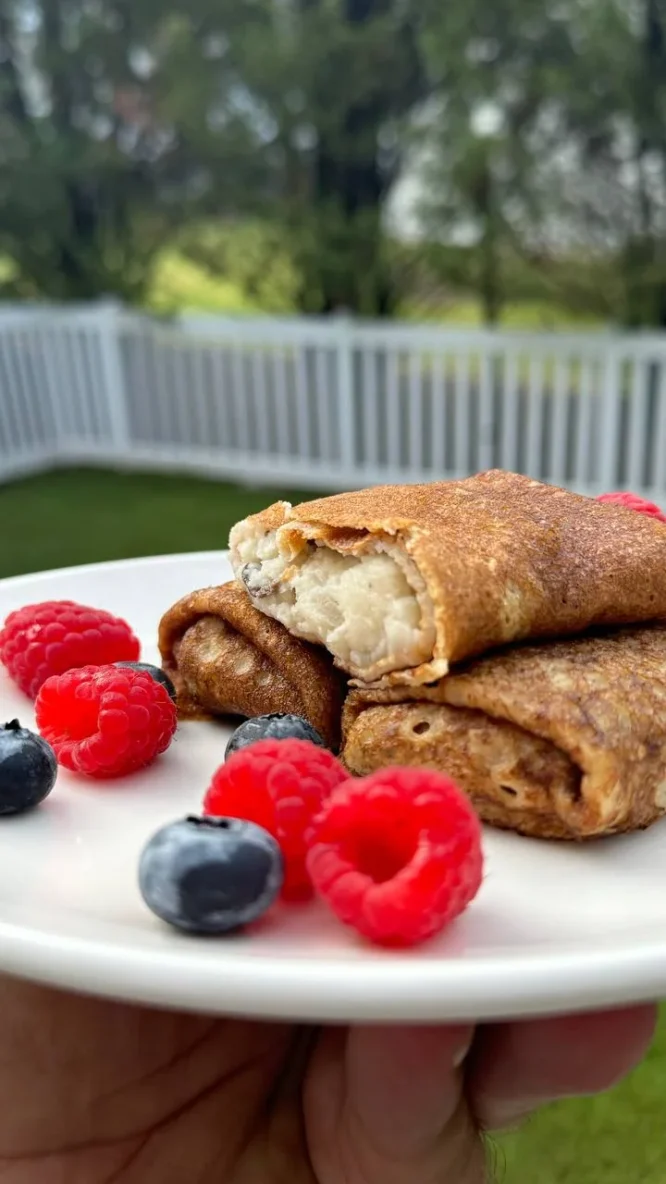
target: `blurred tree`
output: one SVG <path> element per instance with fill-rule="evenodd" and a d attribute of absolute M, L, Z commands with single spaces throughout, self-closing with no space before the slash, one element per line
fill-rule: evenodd
<path fill-rule="evenodd" d="M 292 258 L 288 237 L 277 219 L 271 221 L 246 217 L 241 219 L 219 219 L 194 223 L 184 229 L 174 241 L 174 248 L 205 273 L 231 280 L 241 294 L 243 300 L 268 312 L 283 313 L 295 308 L 301 287 L 301 280 Z"/>
<path fill-rule="evenodd" d="M 272 179 L 265 211 L 280 226 L 299 277 L 298 305 L 305 311 L 323 314 L 343 309 L 365 316 L 385 315 L 393 310 L 397 293 L 383 225 L 384 202 L 403 161 L 402 124 L 427 88 L 418 45 L 419 0 L 238 0 L 233 34 L 218 20 L 219 37 L 224 39 L 238 79 L 236 99 L 252 112 Z"/>
<path fill-rule="evenodd" d="M 568 187 L 568 214 L 574 225 L 582 220 L 582 230 L 589 238 L 594 236 L 615 256 L 620 294 L 616 314 L 629 326 L 666 324 L 666 0 L 605 0 L 602 11 L 582 5 L 579 23 L 579 71 L 571 89 L 568 128 L 580 145 L 577 164 L 585 183 Z M 584 88 L 585 78 L 594 80 L 592 87 Z"/>
<path fill-rule="evenodd" d="M 499 0 L 493 5 L 471 0 L 465 9 L 432 9 L 428 25 L 430 63 L 439 78 L 441 100 L 427 129 L 428 191 L 423 212 L 429 233 L 469 242 L 474 262 L 471 280 L 482 301 L 487 321 L 495 321 L 507 291 L 504 277 L 515 254 L 532 261 L 560 300 L 628 323 L 666 325 L 666 0 Z"/>
<path fill-rule="evenodd" d="M 305 213 L 309 242 L 303 255 L 306 303 L 326 313 L 341 307 L 369 316 L 393 312 L 396 296 L 382 223 L 384 201 L 402 165 L 400 126 L 427 89 L 417 43 L 417 4 L 391 0 L 343 0 L 332 28 L 325 0 L 305 0 L 301 37 L 304 50 L 314 30 L 320 50 L 320 61 L 311 63 L 304 85 L 312 110 L 315 135 L 306 165 L 305 208 L 293 210 L 297 224 Z"/>
<path fill-rule="evenodd" d="M 635 144 L 636 190 L 638 213 L 636 232 L 628 238 L 623 251 L 624 274 L 626 283 L 626 319 L 631 324 L 647 324 L 666 328 L 666 0 L 642 0 L 637 13 L 637 48 L 629 81 L 629 109 L 635 120 Z"/>
<path fill-rule="evenodd" d="M 240 176 L 252 175 L 253 130 L 244 119 L 230 117 L 217 149 L 225 154 L 226 170 L 211 167 L 190 127 L 205 123 L 206 110 L 219 101 L 221 77 L 201 63 L 196 78 L 196 117 L 192 120 L 191 78 L 180 70 L 189 60 L 188 45 L 204 32 L 190 17 L 151 0 L 0 0 L 0 253 L 14 263 L 9 284 L 16 295 L 84 300 L 111 293 L 131 302 L 142 299 L 156 254 L 172 228 L 214 199 L 218 206 L 239 201 Z"/>
<path fill-rule="evenodd" d="M 156 254 L 174 230 L 201 216 L 256 215 L 272 221 L 296 267 L 299 306 L 322 314 L 342 307 L 367 316 L 392 311 L 396 292 L 382 224 L 385 199 L 402 161 L 400 125 L 426 87 L 417 44 L 416 0 L 196 0 L 167 7 L 157 0 L 0 0 L 0 253 L 13 260 L 12 284 L 18 293 L 82 299 L 109 292 L 134 301 L 142 299 Z"/>
<path fill-rule="evenodd" d="M 318 314 L 344 309 L 364 317 L 393 313 L 410 282 L 438 289 L 447 277 L 476 291 L 491 324 L 517 286 L 601 315 L 666 326 L 666 0 L 448 0 L 271 0 L 112 0 L 0 0 L 0 289 L 24 296 L 83 299 L 111 293 L 134 302 L 143 300 L 158 251 L 175 242 L 211 271 L 234 271 L 248 300 L 266 302 L 269 289 L 280 303 Z M 404 251 L 389 240 L 386 218 L 391 187 L 417 156 L 423 177 L 422 221 L 435 250 Z"/>
<path fill-rule="evenodd" d="M 566 99 L 566 82 L 574 55 L 569 10 L 577 0 L 497 0 L 491 6 L 482 0 L 466 0 L 466 4 L 442 7 L 433 3 L 429 15 L 426 40 L 430 69 L 437 80 L 439 97 L 423 124 L 423 141 L 425 192 L 420 210 L 429 235 L 466 243 L 471 247 L 470 287 L 478 294 L 487 323 L 497 322 L 507 293 L 503 273 L 511 255 L 533 253 L 540 249 L 538 231 L 548 207 L 548 188 L 541 183 L 540 163 L 555 151 L 562 128 L 558 108 Z"/>
<path fill-rule="evenodd" d="M 592 5 L 579 0 L 569 15 L 576 50 L 566 82 L 566 102 L 560 106 L 560 153 L 547 173 L 551 205 L 566 228 L 568 245 L 614 261 L 614 271 L 604 294 L 612 298 L 612 316 L 630 325 L 666 324 L 666 136 L 666 6 L 663 0 L 608 0 Z"/>

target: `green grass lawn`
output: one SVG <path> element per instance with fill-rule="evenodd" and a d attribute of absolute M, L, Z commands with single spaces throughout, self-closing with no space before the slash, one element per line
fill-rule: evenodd
<path fill-rule="evenodd" d="M 249 490 L 196 479 L 86 471 L 64 471 L 25 480 L 0 489 L 0 512 L 4 526 L 0 558 L 0 577 L 59 566 L 152 554 L 219 548 L 225 545 L 229 528 L 238 518 L 261 508 L 280 495 L 296 502 L 301 496 L 297 491 Z M 541 1113 L 519 1133 L 498 1141 L 498 1180 L 510 1184 L 666 1184 L 666 1124 L 662 1118 L 666 1104 L 666 1015 L 651 1055 L 631 1079 L 609 1094 L 596 1099 L 563 1103 Z"/>
<path fill-rule="evenodd" d="M 120 474 L 93 470 L 71 470 L 23 480 L 0 488 L 0 515 L 5 524 L 4 543 L 0 548 L 0 577 L 70 565 L 146 555 L 226 548 L 229 529 L 237 520 L 281 497 L 297 502 L 310 495 L 298 491 L 250 490 L 200 479 L 155 475 Z"/>
<path fill-rule="evenodd" d="M 665 1014 L 660 1024 L 657 1039 L 646 1061 L 628 1080 L 608 1094 L 591 1099 L 574 1100 L 552 1106 L 537 1116 L 519 1133 L 501 1141 L 498 1159 L 498 1183 L 511 1184 L 666 1184 L 666 1127 L 663 1116 L 666 1093 L 666 1018 Z"/>

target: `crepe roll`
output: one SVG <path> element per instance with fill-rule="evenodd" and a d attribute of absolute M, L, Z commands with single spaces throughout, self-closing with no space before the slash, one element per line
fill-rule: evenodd
<path fill-rule="evenodd" d="M 666 626 L 654 625 L 538 645 L 520 646 L 479 659 L 432 686 L 352 690 L 343 713 L 343 760 L 353 774 L 366 775 L 388 765 L 420 766 L 446 772 L 468 793 L 481 818 L 489 824 L 545 839 L 579 840 L 645 828 L 666 812 Z"/>
<path fill-rule="evenodd" d="M 202 589 L 185 596 L 167 611 L 159 625 L 159 646 L 164 670 L 175 684 L 179 714 L 184 718 L 230 715 L 249 717 L 272 713 L 295 713 L 307 719 L 336 752 L 339 746 L 341 714 L 346 684 L 327 653 L 292 636 L 283 626 L 254 609 L 247 595 L 233 581 L 221 586 Z"/>
<path fill-rule="evenodd" d="M 229 540 L 235 576 L 259 611 L 281 622 L 293 635 L 327 647 L 337 665 L 360 683 L 423 684 L 442 678 L 452 664 L 517 640 L 581 633 L 594 624 L 628 624 L 666 617 L 666 525 L 616 505 L 605 504 L 512 473 L 493 471 L 462 481 L 380 487 L 342 494 L 295 506 L 282 501 L 234 526 Z"/>

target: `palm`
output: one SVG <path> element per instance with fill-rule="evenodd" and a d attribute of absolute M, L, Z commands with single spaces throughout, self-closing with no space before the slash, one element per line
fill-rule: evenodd
<path fill-rule="evenodd" d="M 0 1184 L 181 1184 L 185 1180 L 205 1184 L 414 1184 L 480 1184 L 484 1177 L 482 1146 L 463 1100 L 462 1077 L 455 1065 L 471 1036 L 464 1029 L 330 1029 L 320 1032 L 284 1025 L 219 1020 L 143 1009 L 68 995 L 4 979 L 0 981 Z M 511 1119 L 534 1098 L 602 1088 L 628 1068 L 644 1051 L 653 1025 L 653 1009 L 645 1008 L 610 1016 L 488 1030 L 483 1055 L 472 1056 L 465 1089 L 482 1121 Z"/>

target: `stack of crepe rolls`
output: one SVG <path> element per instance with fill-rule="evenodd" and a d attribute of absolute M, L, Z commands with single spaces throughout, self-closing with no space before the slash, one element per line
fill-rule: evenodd
<path fill-rule="evenodd" d="M 666 811 L 666 623 L 666 564 L 666 525 L 619 506 L 604 504 L 514 474 L 493 471 L 465 481 L 377 488 L 332 497 L 293 507 L 281 502 L 235 526 L 230 539 L 234 574 L 258 611 L 282 624 L 294 636 L 327 648 L 335 661 L 354 681 L 343 715 L 343 758 L 352 773 L 366 774 L 388 764 L 423 765 L 449 772 L 471 796 L 482 818 L 492 824 L 547 838 L 578 839 L 646 827 Z"/>
<path fill-rule="evenodd" d="M 164 670 L 174 682 L 180 718 L 206 718 L 231 715 L 248 717 L 274 713 L 293 713 L 307 718 L 334 751 L 339 749 L 341 713 L 347 682 L 325 651 L 293 637 L 285 628 L 256 610 L 242 589 L 232 582 L 195 591 L 174 604 L 160 621 L 158 642 Z"/>

